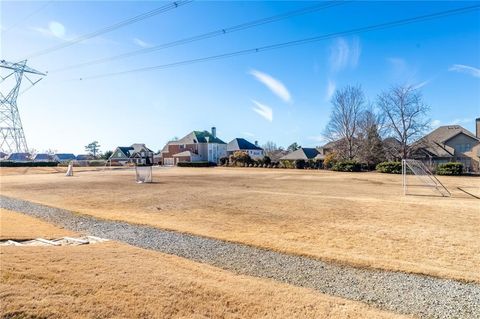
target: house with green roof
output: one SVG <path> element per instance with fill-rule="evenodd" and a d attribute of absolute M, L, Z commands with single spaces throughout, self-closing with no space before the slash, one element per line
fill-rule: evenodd
<path fill-rule="evenodd" d="M 216 136 L 216 128 L 212 127 L 211 131 L 193 131 L 182 138 L 178 140 L 168 142 L 162 150 L 160 154 L 161 156 L 160 163 L 164 165 L 175 165 L 181 162 L 193 162 L 206 161 L 216 163 L 218 163 L 221 157 L 225 157 L 227 154 L 227 144 Z"/>
<path fill-rule="evenodd" d="M 238 151 L 246 152 L 252 159 L 259 159 L 263 158 L 264 154 L 264 152 L 262 148 L 258 146 L 258 142 L 256 140 L 254 144 L 242 138 L 235 138 L 227 144 L 227 155 L 231 155 Z"/>

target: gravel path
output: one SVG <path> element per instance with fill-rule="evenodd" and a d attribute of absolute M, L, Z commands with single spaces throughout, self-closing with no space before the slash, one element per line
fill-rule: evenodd
<path fill-rule="evenodd" d="M 69 211 L 45 206 L 21 200 L 0 196 L 0 207 L 28 214 L 42 219 L 70 230 L 124 242 L 139 247 L 156 250 L 212 265 L 241 274 L 272 279 L 294 285 L 311 288 L 327 294 L 364 302 L 379 308 L 403 314 L 408 314 L 425 318 L 480 318 L 480 284 L 468 283 L 419 275 L 379 270 L 364 269 L 324 262 L 305 257 L 295 256 L 228 242 L 144 226 L 135 225 L 123 222 L 107 221 L 73 213 Z"/>

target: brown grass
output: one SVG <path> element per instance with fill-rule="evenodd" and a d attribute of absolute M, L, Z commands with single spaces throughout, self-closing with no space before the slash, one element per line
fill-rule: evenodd
<path fill-rule="evenodd" d="M 247 276 L 239 276 L 223 270 L 177 257 L 145 250 L 113 242 L 92 245 L 55 247 L 0 247 L 0 318 L 7 318 L 216 318 L 252 318 L 256 317 L 273 318 L 400 318 L 394 314 L 374 309 L 362 303 L 324 295 L 311 290 Z M 46 237 L 56 237 L 61 230 L 34 218 L 11 212 L 2 211 L 2 228 L 16 234 L 39 230 Z"/>
<path fill-rule="evenodd" d="M 57 238 L 65 236 L 71 236 L 73 233 L 67 230 L 53 226 L 53 225 L 43 222 L 35 218 L 19 213 L 0 208 L 0 240 L 5 240 L 9 239 L 14 240 L 23 240 L 34 239 L 39 237 L 49 239 Z"/>
<path fill-rule="evenodd" d="M 110 242 L 96 245 L 56 247 L 4 247 L 0 248 L 1 260 L 1 270 L 0 297 L 2 301 L 0 317 L 11 318 L 15 314 L 20 318 L 178 318 L 386 318 L 401 317 L 394 314 L 377 310 L 361 303 L 321 294 L 311 290 L 245 276 L 240 276 L 206 265 L 171 256 Z"/>
<path fill-rule="evenodd" d="M 453 193 L 452 198 L 401 195 L 401 176 L 372 173 L 341 173 L 318 171 L 250 169 L 196 169 L 176 168 L 154 170 L 155 184 L 134 184 L 134 171 L 85 172 L 70 179 L 59 174 L 20 176 L 3 176 L 1 193 L 104 218 L 139 223 L 264 247 L 276 250 L 357 265 L 480 282 L 480 275 L 476 269 L 480 261 L 480 214 L 479 201 L 461 191 L 457 187 L 479 188 L 480 179 L 464 177 L 439 177 Z"/>

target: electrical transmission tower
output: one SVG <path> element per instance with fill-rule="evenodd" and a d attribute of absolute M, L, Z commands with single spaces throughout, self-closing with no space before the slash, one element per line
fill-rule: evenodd
<path fill-rule="evenodd" d="M 27 153 L 28 149 L 18 109 L 17 104 L 17 97 L 22 93 L 40 81 L 46 74 L 31 68 L 26 65 L 26 60 L 16 63 L 8 62 L 4 60 L 0 60 L 0 147 L 0 151 L 8 154 L 16 152 L 21 153 Z M 20 93 L 19 93 L 23 78 L 29 81 L 30 86 Z"/>

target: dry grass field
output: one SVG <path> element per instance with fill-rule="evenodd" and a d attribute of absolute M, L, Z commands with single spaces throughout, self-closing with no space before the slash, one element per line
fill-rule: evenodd
<path fill-rule="evenodd" d="M 155 184 L 135 184 L 133 170 L 80 173 L 71 178 L 59 174 L 3 175 L 1 181 L 2 194 L 108 219 L 122 220 L 258 246 L 285 252 L 310 256 L 321 259 L 362 266 L 480 282 L 480 275 L 477 268 L 480 263 L 480 201 L 461 191 L 458 187 L 478 191 L 480 179 L 465 177 L 439 177 L 453 194 L 451 198 L 428 196 L 401 196 L 401 176 L 372 173 L 339 173 L 324 171 L 225 168 L 203 169 L 176 168 L 166 169 L 154 169 Z"/>
<path fill-rule="evenodd" d="M 268 280 L 238 275 L 210 266 L 177 257 L 141 249 L 113 242 L 92 245 L 53 247 L 0 247 L 0 318 L 401 318 L 401 316 L 375 309 L 364 304 L 318 293 L 312 290 L 287 285 Z M 63 230 L 33 218 L 9 212 L 2 211 L 2 234 L 13 234 L 16 238 L 31 230 L 34 237 L 41 234 L 47 237 L 57 237 Z"/>
<path fill-rule="evenodd" d="M 0 208 L 0 240 L 27 240 L 34 239 L 39 237 L 47 239 L 52 239 L 67 236 L 71 236 L 72 232 L 54 226 L 23 214 L 7 210 Z"/>

